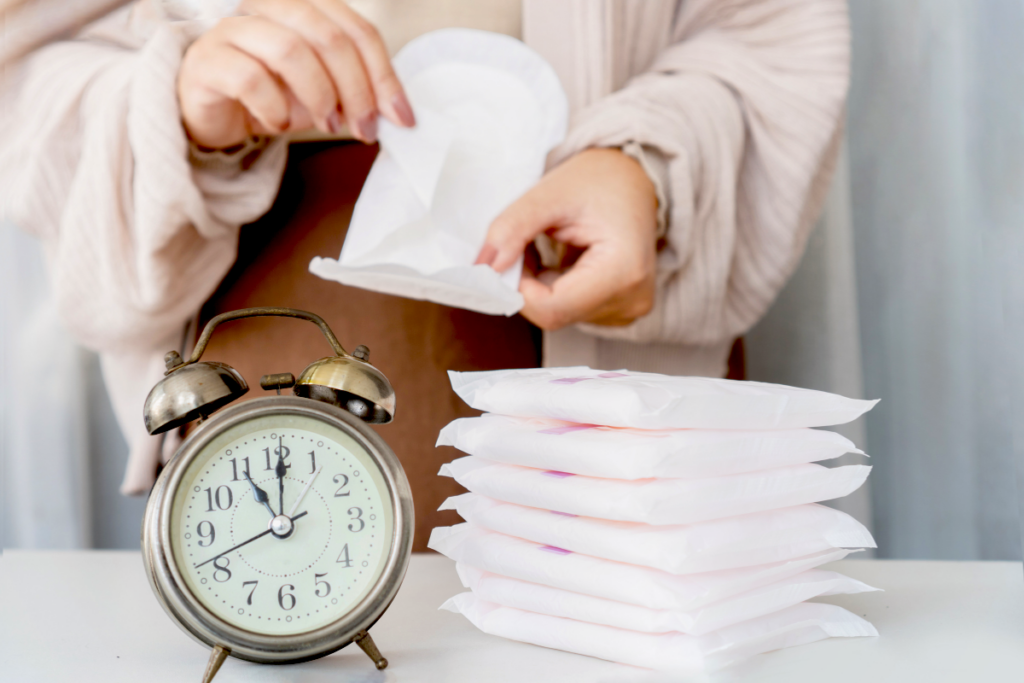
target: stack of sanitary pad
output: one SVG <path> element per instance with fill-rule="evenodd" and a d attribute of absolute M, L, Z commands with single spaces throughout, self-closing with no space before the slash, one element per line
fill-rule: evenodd
<path fill-rule="evenodd" d="M 442 508 L 457 510 L 467 523 L 433 530 L 429 546 L 456 561 L 460 578 L 471 591 L 453 597 L 443 607 L 461 613 L 485 633 L 647 668 L 683 673 L 710 671 L 759 653 L 836 636 L 878 635 L 869 623 L 837 606 L 805 602 L 813 597 L 876 590 L 860 582 L 818 567 L 875 544 L 868 530 L 848 515 L 816 503 L 849 495 L 864 482 L 871 468 L 861 465 L 829 468 L 814 463 L 861 451 L 839 434 L 810 428 L 846 423 L 867 412 L 875 403 L 779 385 L 627 372 L 606 372 L 577 367 L 450 374 L 454 389 L 469 405 L 490 414 L 454 421 L 441 432 L 437 445 L 451 445 L 470 455 L 443 466 L 441 475 L 451 476 L 471 492 L 447 500 Z"/>

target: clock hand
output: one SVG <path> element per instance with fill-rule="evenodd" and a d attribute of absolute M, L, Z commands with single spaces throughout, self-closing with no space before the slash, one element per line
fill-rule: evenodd
<path fill-rule="evenodd" d="M 256 485 L 247 472 L 242 473 L 251 486 L 253 491 L 253 495 L 255 500 L 265 506 L 272 518 L 276 515 L 269 503 L 269 496 L 266 491 Z"/>
<path fill-rule="evenodd" d="M 279 503 L 280 515 L 284 514 L 283 500 L 284 486 L 284 478 L 287 472 L 287 466 L 284 462 L 285 450 L 283 446 L 283 435 L 279 439 L 279 446 L 277 450 L 278 460 L 275 469 L 275 473 L 279 482 Z"/>
<path fill-rule="evenodd" d="M 201 563 L 194 565 L 194 569 L 202 566 L 234 551 L 268 534 L 272 533 L 271 529 L 267 529 L 266 531 L 262 532 L 211 558 Z M 292 522 L 308 514 L 308 510 L 299 514 L 292 518 Z"/>
<path fill-rule="evenodd" d="M 302 490 L 289 511 L 288 517 L 292 517 L 306 494 L 316 478 L 322 469 L 322 464 L 314 472 L 310 479 Z"/>

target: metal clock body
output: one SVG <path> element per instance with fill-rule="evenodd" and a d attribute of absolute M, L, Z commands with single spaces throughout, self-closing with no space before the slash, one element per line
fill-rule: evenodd
<path fill-rule="evenodd" d="M 247 309 L 217 316 L 206 328 L 191 359 L 184 363 L 176 353 L 168 353 L 168 373 L 148 397 L 144 417 L 151 433 L 159 433 L 197 419 L 203 420 L 160 474 L 148 502 L 142 529 L 143 558 L 148 578 L 161 606 L 186 633 L 214 649 L 203 681 L 210 681 L 228 655 L 262 664 L 300 662 L 324 656 L 355 642 L 382 668 L 388 665 L 367 632 L 397 595 L 409 562 L 414 528 L 412 499 L 408 480 L 395 454 L 366 423 L 391 421 L 394 413 L 394 394 L 385 377 L 369 363 L 365 346 L 348 355 L 319 316 L 289 309 Z M 312 363 L 297 380 L 289 374 L 265 375 L 261 383 L 265 389 L 277 389 L 278 394 L 223 408 L 249 389 L 239 374 L 224 363 L 198 362 L 214 328 L 227 320 L 266 315 L 297 317 L 319 324 L 337 354 Z M 294 386 L 296 397 L 280 396 L 280 389 Z"/>

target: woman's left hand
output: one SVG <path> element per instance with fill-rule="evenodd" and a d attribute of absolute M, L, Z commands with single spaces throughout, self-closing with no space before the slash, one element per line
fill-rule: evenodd
<path fill-rule="evenodd" d="M 579 153 L 552 170 L 494 221 L 476 263 L 488 264 L 501 273 L 513 265 L 537 236 L 543 232 L 565 247 L 566 256 L 560 269 L 535 271 L 526 267 L 519 288 L 525 300 L 522 315 L 544 330 L 554 330 L 579 322 L 623 326 L 650 312 L 654 302 L 656 254 L 657 200 L 654 185 L 638 162 L 617 149 L 592 149 Z"/>

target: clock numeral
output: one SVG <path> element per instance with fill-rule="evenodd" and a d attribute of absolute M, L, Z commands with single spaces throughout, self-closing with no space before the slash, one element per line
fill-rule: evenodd
<path fill-rule="evenodd" d="M 232 573 L 228 568 L 229 562 L 229 558 L 225 556 L 221 556 L 214 560 L 213 564 L 215 568 L 213 576 L 214 580 L 222 583 L 230 580 Z M 225 578 L 219 578 L 223 572 Z"/>
<path fill-rule="evenodd" d="M 348 509 L 348 514 L 353 517 L 353 522 L 348 525 L 349 532 L 358 532 L 365 528 L 365 522 L 362 518 L 362 509 L 358 507 L 353 507 Z M 354 523 L 358 521 L 358 527 L 354 528 Z"/>
<path fill-rule="evenodd" d="M 281 455 L 281 460 L 285 462 L 285 467 L 290 469 L 291 465 L 286 462 L 290 454 L 290 449 L 282 444 L 273 449 L 273 463 L 271 460 L 271 450 L 269 447 L 264 449 L 266 464 L 266 470 L 273 470 L 276 466 L 278 456 Z"/>
<path fill-rule="evenodd" d="M 239 478 L 237 464 L 237 458 L 232 458 L 230 461 L 232 465 L 233 472 L 233 476 L 232 481 L 239 481 Z M 244 470 L 244 474 L 251 476 L 249 459 L 250 458 L 246 457 L 242 459 L 245 465 Z"/>
<path fill-rule="evenodd" d="M 347 544 L 345 544 L 335 563 L 343 563 L 343 567 L 348 568 L 352 568 L 352 560 L 350 559 L 349 548 Z"/>
<path fill-rule="evenodd" d="M 322 574 L 315 574 L 315 586 L 316 584 L 315 594 L 320 598 L 326 597 L 330 594 L 331 588 L 330 584 L 326 581 L 319 578 L 326 576 L 326 572 Z M 324 589 L 324 591 L 321 595 L 321 585 Z"/>
<path fill-rule="evenodd" d="M 251 584 L 253 587 L 249 594 L 247 598 L 247 605 L 252 605 L 253 595 L 255 591 L 258 584 L 257 580 L 247 581 L 242 583 L 243 587 L 247 586 Z"/>
<path fill-rule="evenodd" d="M 279 589 L 278 596 L 279 606 L 286 611 L 293 609 L 296 604 L 296 598 L 292 593 L 286 592 L 286 589 L 290 591 L 296 588 L 291 584 L 285 584 Z M 286 606 L 286 601 L 289 604 Z"/>
<path fill-rule="evenodd" d="M 197 543 L 201 547 L 207 547 L 212 546 L 215 541 L 215 529 L 212 523 L 204 520 L 197 525 L 196 530 L 198 535 L 202 538 L 208 538 L 209 540 L 206 544 L 201 540 Z M 204 528 L 209 530 L 204 533 Z"/>
<path fill-rule="evenodd" d="M 315 473 L 316 469 L 315 455 L 315 451 L 311 451 L 309 454 L 311 458 L 311 469 L 310 474 L 311 474 Z"/>
<path fill-rule="evenodd" d="M 208 512 L 214 511 L 214 504 L 216 504 L 216 509 L 223 511 L 231 508 L 233 504 L 233 497 L 232 490 L 226 485 L 222 485 L 217 488 L 215 494 L 211 490 L 211 486 L 205 489 L 208 499 Z M 226 493 L 226 500 L 222 494 Z"/>
<path fill-rule="evenodd" d="M 346 497 L 350 495 L 350 492 L 342 490 L 348 485 L 349 479 L 347 475 L 341 474 L 337 474 L 333 479 L 333 483 L 338 483 L 341 479 L 341 484 L 338 490 L 335 492 L 334 497 Z"/>

